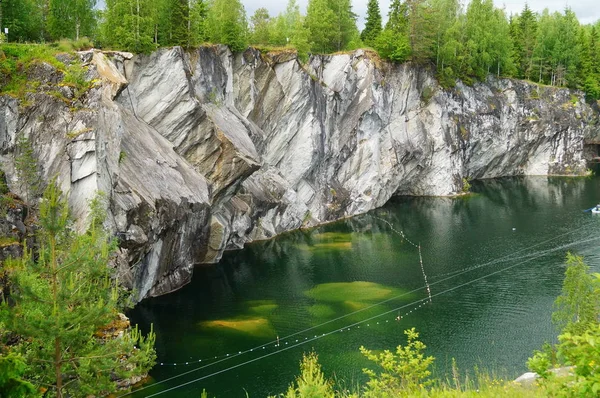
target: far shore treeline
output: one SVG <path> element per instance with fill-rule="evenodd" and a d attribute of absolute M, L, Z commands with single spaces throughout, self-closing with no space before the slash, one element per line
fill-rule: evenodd
<path fill-rule="evenodd" d="M 382 27 L 382 13 L 377 0 L 369 0 L 364 31 L 359 33 L 350 0 L 309 0 L 306 16 L 301 13 L 296 0 L 289 0 L 285 11 L 275 17 L 262 7 L 248 18 L 241 0 L 106 0 L 104 10 L 96 10 L 96 0 L 2 0 L 1 4 L 0 25 L 9 29 L 7 40 L 13 42 L 46 42 L 64 39 L 78 40 L 83 37 L 91 39 L 96 47 L 137 52 L 150 52 L 161 46 L 183 46 L 188 48 L 208 43 L 226 44 L 234 51 L 242 51 L 249 45 L 271 49 L 275 47 L 289 47 L 297 50 L 302 59 L 309 53 L 330 53 L 367 47 L 376 50 L 382 58 L 398 62 L 410 61 L 435 67 L 442 86 L 452 86 L 457 78 L 469 83 L 484 79 L 488 74 L 524 79 L 545 85 L 560 86 L 584 90 L 589 100 L 600 100 L 600 21 L 583 26 L 568 5 L 563 12 L 534 12 L 525 4 L 521 14 L 509 15 L 502 9 L 495 7 L 492 0 L 472 0 L 465 8 L 459 0 L 393 0 L 388 11 L 388 22 Z"/>

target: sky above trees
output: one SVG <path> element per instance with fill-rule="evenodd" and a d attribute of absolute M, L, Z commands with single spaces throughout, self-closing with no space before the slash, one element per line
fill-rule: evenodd
<path fill-rule="evenodd" d="M 584 24 L 592 23 L 600 19 L 600 7 L 597 6 L 597 0 L 528 0 L 527 3 L 532 10 L 536 12 L 540 12 L 547 7 L 551 12 L 556 11 L 562 12 L 566 6 L 569 6 L 576 14 L 580 22 Z M 242 0 L 248 16 L 254 15 L 255 10 L 261 7 L 267 8 L 272 16 L 277 15 L 284 10 L 288 1 L 280 0 Z M 519 13 L 522 11 L 525 4 L 525 0 L 494 0 L 494 4 L 498 7 L 506 7 L 507 15 Z M 358 23 L 358 28 L 363 30 L 368 0 L 352 0 L 353 10 L 359 16 Z M 380 8 L 382 11 L 383 20 L 387 21 L 387 12 L 391 0 L 379 0 Z M 309 0 L 298 0 L 302 13 L 306 13 L 306 6 Z M 105 0 L 98 0 L 98 8 L 104 8 Z"/>
<path fill-rule="evenodd" d="M 551 12 L 556 11 L 562 12 L 568 4 L 576 14 L 581 23 L 585 24 L 594 22 L 600 19 L 600 8 L 597 4 L 598 0 L 528 0 L 529 7 L 534 11 L 541 12 L 544 8 L 548 8 Z M 279 0 L 242 0 L 248 15 L 252 15 L 257 8 L 264 7 L 268 9 L 271 15 L 277 15 L 285 9 L 287 1 Z M 525 4 L 525 0 L 494 0 L 494 4 L 498 7 L 506 6 L 507 15 L 521 12 Z M 368 0 L 352 0 L 353 10 L 359 17 L 358 23 L 360 30 L 364 25 L 364 20 L 366 13 Z M 387 12 L 391 0 L 380 0 L 379 2 L 382 13 L 383 19 L 387 21 Z M 306 12 L 306 6 L 309 0 L 297 0 L 302 12 Z"/>

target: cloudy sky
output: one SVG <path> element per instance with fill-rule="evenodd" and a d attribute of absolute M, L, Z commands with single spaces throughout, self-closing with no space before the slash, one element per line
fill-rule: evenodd
<path fill-rule="evenodd" d="M 546 7 L 551 11 L 563 11 L 566 6 L 570 6 L 577 15 L 580 21 L 585 24 L 589 23 L 593 23 L 600 19 L 600 7 L 597 0 L 499 0 L 494 0 L 496 6 L 505 8 L 509 16 L 512 13 L 518 13 L 522 10 L 525 3 L 527 2 L 532 10 L 540 12 Z M 287 0 L 242 0 L 249 18 L 254 13 L 257 8 L 264 7 L 268 9 L 271 16 L 275 16 L 284 10 L 287 4 Z M 354 12 L 359 15 L 359 28 L 363 29 L 367 5 L 368 0 L 352 0 L 353 8 Z M 379 0 L 380 8 L 385 21 L 391 0 Z M 305 13 L 308 0 L 297 0 L 303 13 Z M 104 0 L 97 0 L 98 8 L 104 8 Z M 463 4 L 469 0 L 462 0 Z"/>
<path fill-rule="evenodd" d="M 577 15 L 581 23 L 591 23 L 600 19 L 600 7 L 597 0 L 528 0 L 527 2 L 532 10 L 541 12 L 545 7 L 552 11 L 562 11 L 566 6 L 570 6 Z M 276 15 L 285 9 L 288 0 L 242 0 L 248 16 L 251 16 L 257 8 L 264 7 L 269 10 L 270 15 Z M 523 8 L 526 0 L 493 0 L 497 7 L 505 7 L 508 15 L 512 13 L 519 13 Z M 353 8 L 354 12 L 359 15 L 359 26 L 362 30 L 364 23 L 363 19 L 366 14 L 366 9 L 368 0 L 352 0 Z M 379 0 L 381 12 L 385 19 L 391 0 Z M 309 0 L 297 0 L 301 7 L 303 14 L 306 10 L 306 5 Z"/>

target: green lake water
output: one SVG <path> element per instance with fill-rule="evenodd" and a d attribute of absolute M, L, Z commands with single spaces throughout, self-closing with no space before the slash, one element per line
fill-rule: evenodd
<path fill-rule="evenodd" d="M 361 345 L 374 350 L 391 349 L 405 342 L 403 330 L 415 326 L 430 355 L 436 356 L 436 374 L 444 375 L 454 357 L 463 373 L 479 366 L 511 378 L 527 370 L 525 360 L 546 341 L 553 341 L 556 334 L 550 320 L 553 301 L 560 292 L 564 271 L 564 257 L 568 250 L 585 256 L 587 262 L 596 272 L 600 267 L 600 215 L 581 212 L 600 201 L 600 179 L 531 177 L 474 182 L 472 196 L 456 198 L 396 198 L 379 210 L 318 228 L 288 233 L 272 240 L 250 244 L 243 250 L 226 253 L 218 266 L 196 268 L 192 283 L 172 294 L 143 301 L 128 315 L 146 331 L 153 323 L 159 364 L 151 371 L 152 380 L 132 396 L 199 397 L 202 389 L 217 397 L 260 397 L 283 392 L 298 373 L 302 352 L 316 351 L 328 377 L 346 382 L 346 388 L 365 380 L 361 369 L 371 364 L 358 353 Z M 430 286 L 431 300 L 429 304 L 423 269 Z M 423 268 L 420 264 L 418 248 L 412 244 L 421 246 Z"/>

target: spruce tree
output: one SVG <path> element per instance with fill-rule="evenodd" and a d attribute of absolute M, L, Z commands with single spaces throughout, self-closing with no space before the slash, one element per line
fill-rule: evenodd
<path fill-rule="evenodd" d="M 66 201 L 61 198 L 61 193 L 53 181 L 48 186 L 40 206 L 40 228 L 37 238 L 39 249 L 36 256 L 26 247 L 24 257 L 8 264 L 12 287 L 11 302 L 0 305 L 0 322 L 12 333 L 20 338 L 20 343 L 10 350 L 22 355 L 28 366 L 23 378 L 39 388 L 50 389 L 52 395 L 60 398 L 66 396 L 80 397 L 92 395 L 105 395 L 116 390 L 115 380 L 146 373 L 153 364 L 155 357 L 153 346 L 154 336 L 152 332 L 145 338 L 136 329 L 125 331 L 121 337 L 104 337 L 100 331 L 117 319 L 119 308 L 119 295 L 115 280 L 111 278 L 108 265 L 113 246 L 102 229 L 100 207 L 94 204 L 89 230 L 84 235 L 77 235 L 72 232 Z"/>
<path fill-rule="evenodd" d="M 366 20 L 365 27 L 361 34 L 361 39 L 365 45 L 372 47 L 375 45 L 375 41 L 381 33 L 382 29 L 382 19 L 380 11 L 379 4 L 378 0 L 369 0 L 367 10 L 367 16 Z"/>

